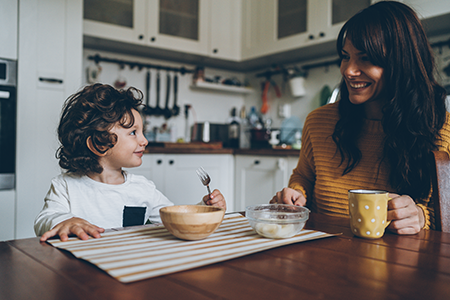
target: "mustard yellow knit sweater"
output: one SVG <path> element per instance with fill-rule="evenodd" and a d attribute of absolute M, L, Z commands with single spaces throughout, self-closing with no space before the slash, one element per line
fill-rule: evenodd
<path fill-rule="evenodd" d="M 382 144 L 384 136 L 381 121 L 365 120 L 363 127 L 364 134 L 357 143 L 362 155 L 361 162 L 350 172 L 342 176 L 344 165 L 339 166 L 341 158 L 336 146 L 331 137 L 339 117 L 338 108 L 338 103 L 333 103 L 319 108 L 310 113 L 305 122 L 302 138 L 302 146 L 298 164 L 289 180 L 289 187 L 303 192 L 307 200 L 307 204 L 313 212 L 336 216 L 348 215 L 348 189 L 369 189 L 386 190 L 390 192 L 395 192 L 388 181 L 389 173 L 386 163 L 379 164 L 382 153 Z M 434 228 L 434 211 L 429 198 L 416 203 L 424 210 L 426 220 L 424 229 Z M 441 131 L 442 140 L 438 142 L 440 151 L 450 152 L 450 116 L 447 112 L 447 120 Z"/>

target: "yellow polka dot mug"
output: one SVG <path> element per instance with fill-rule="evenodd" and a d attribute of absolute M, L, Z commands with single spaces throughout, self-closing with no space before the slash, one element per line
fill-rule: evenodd
<path fill-rule="evenodd" d="M 387 221 L 387 204 L 390 199 L 388 191 L 372 190 L 361 190 L 350 190 L 348 191 L 350 223 L 352 232 L 357 236 L 365 238 L 374 239 L 382 237 L 386 227 L 391 223 Z"/>

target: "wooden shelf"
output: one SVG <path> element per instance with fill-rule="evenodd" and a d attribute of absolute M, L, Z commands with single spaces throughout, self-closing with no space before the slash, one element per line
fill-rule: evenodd
<path fill-rule="evenodd" d="M 195 82 L 197 83 L 190 85 L 191 89 L 203 89 L 221 91 L 225 92 L 238 93 L 245 94 L 252 93 L 254 90 L 252 88 L 244 87 L 233 86 L 216 83 L 202 82 Z"/>

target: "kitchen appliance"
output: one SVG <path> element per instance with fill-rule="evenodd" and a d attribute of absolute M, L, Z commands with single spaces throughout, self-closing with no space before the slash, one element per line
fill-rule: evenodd
<path fill-rule="evenodd" d="M 251 149 L 261 149 L 270 148 L 271 146 L 269 143 L 271 130 L 267 129 L 262 129 L 252 128 L 251 130 L 250 128 L 251 138 Z"/>
<path fill-rule="evenodd" d="M 198 123 L 194 124 L 191 128 L 191 141 L 201 141 L 206 143 L 211 142 L 219 142 L 219 141 L 223 143 L 223 147 L 230 147 L 229 136 L 229 124 L 212 123 L 208 122 L 204 122 L 202 123 Z"/>
<path fill-rule="evenodd" d="M 17 81 L 17 65 L 16 61 L 0 58 L 0 190 L 14 189 L 15 185 L 15 174 L 16 130 L 16 111 L 17 101 L 16 97 L 17 89 L 16 85 Z"/>

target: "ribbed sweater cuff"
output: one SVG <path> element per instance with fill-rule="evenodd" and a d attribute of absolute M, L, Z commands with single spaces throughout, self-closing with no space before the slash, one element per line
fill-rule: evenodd
<path fill-rule="evenodd" d="M 293 190 L 301 191 L 303 194 L 306 200 L 308 200 L 306 192 L 304 188 L 302 188 L 304 187 L 300 185 L 293 183 L 295 184 L 291 184 L 290 183 L 289 188 L 295 189 Z"/>
<path fill-rule="evenodd" d="M 416 204 L 417 206 L 421 208 L 424 214 L 424 218 L 425 220 L 423 229 L 430 229 L 431 222 L 430 219 L 430 215 L 428 210 L 427 207 L 421 204 Z"/>

